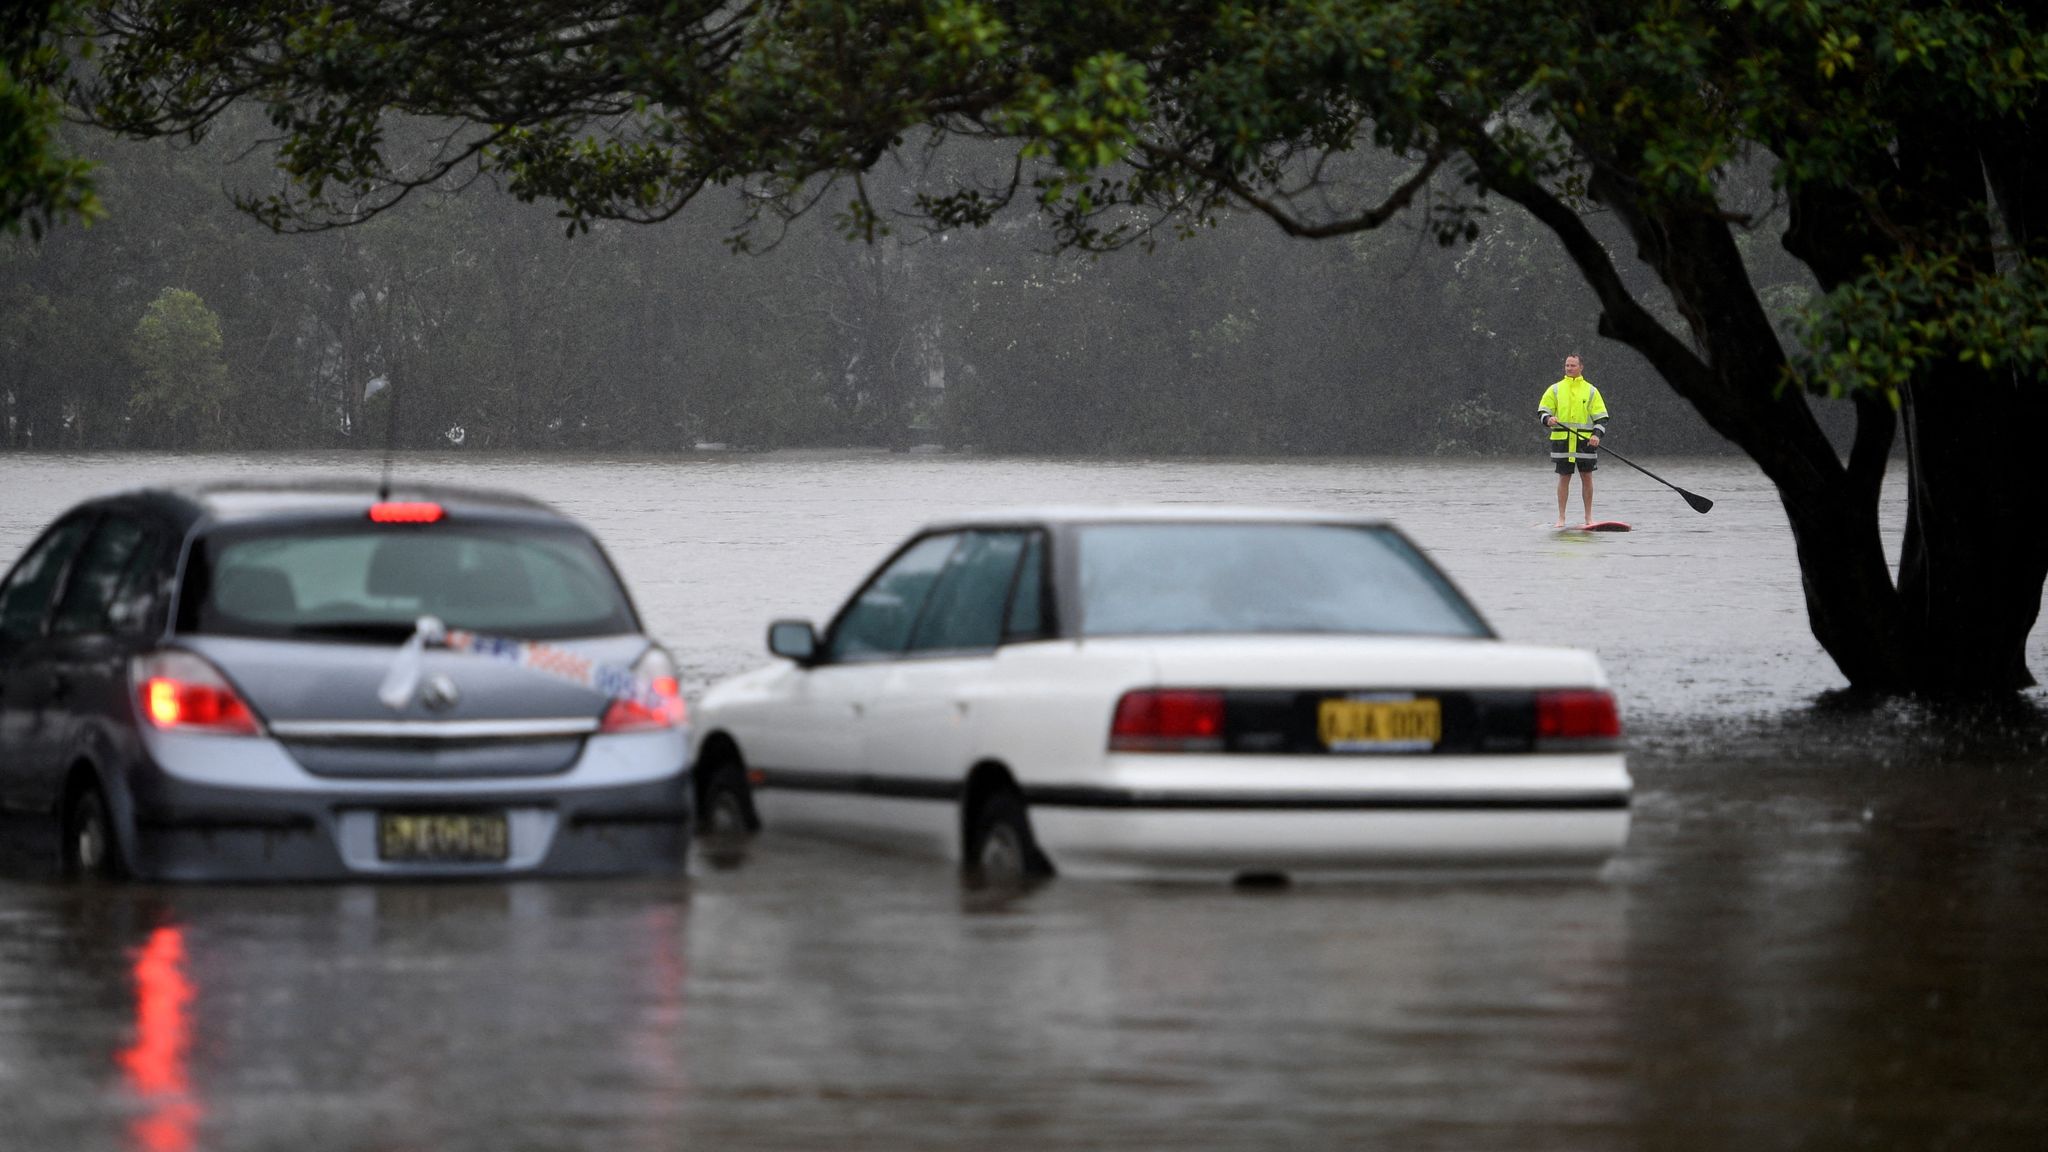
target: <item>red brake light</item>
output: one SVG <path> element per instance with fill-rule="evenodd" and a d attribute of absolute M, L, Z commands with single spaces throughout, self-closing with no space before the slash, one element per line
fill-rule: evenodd
<path fill-rule="evenodd" d="M 1598 690 L 1557 690 L 1537 692 L 1536 697 L 1536 738 L 1539 745 L 1557 742 L 1590 743 L 1611 743 L 1619 740 L 1622 732 L 1616 701 L 1610 692 Z"/>
<path fill-rule="evenodd" d="M 444 509 L 440 504 L 432 502 L 397 502 L 386 501 L 371 504 L 368 517 L 375 523 L 435 523 L 444 517 Z"/>
<path fill-rule="evenodd" d="M 659 649 L 653 649 L 640 661 L 634 671 L 651 686 L 653 700 L 614 699 L 608 707 L 601 721 L 600 731 L 613 732 L 682 727 L 687 719 L 687 712 L 673 664 L 669 657 Z"/>
<path fill-rule="evenodd" d="M 1109 746 L 1112 751 L 1218 751 L 1224 747 L 1224 698 L 1221 692 L 1193 690 L 1145 690 L 1126 693 L 1118 702 L 1111 729 Z"/>
<path fill-rule="evenodd" d="M 158 730 L 186 730 L 231 735 L 257 735 L 261 731 L 253 712 L 221 674 L 203 659 L 185 652 L 163 652 L 136 659 L 132 673 L 143 718 Z"/>

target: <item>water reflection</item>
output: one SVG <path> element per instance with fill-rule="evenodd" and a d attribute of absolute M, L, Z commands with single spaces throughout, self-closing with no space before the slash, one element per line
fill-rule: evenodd
<path fill-rule="evenodd" d="M 631 968 L 642 984 L 634 1017 L 625 1023 L 627 1033 L 624 1051 L 643 1089 L 639 1094 L 640 1104 L 629 1127 L 631 1147 L 666 1148 L 672 1145 L 683 1102 L 692 1092 L 684 1056 L 684 1008 L 688 971 L 681 911 L 676 905 L 665 904 L 647 909 L 632 922 L 633 946 L 629 951 L 645 959 Z"/>
<path fill-rule="evenodd" d="M 194 1129 L 205 1112 L 191 1090 L 187 1065 L 191 1043 L 190 1013 L 196 994 L 186 972 L 184 932 L 179 926 L 167 925 L 155 928 L 134 959 L 135 1011 L 135 1042 L 116 1056 L 131 1089 L 146 1111 L 129 1125 L 132 1146 L 144 1152 L 185 1152 L 194 1147 Z"/>
<path fill-rule="evenodd" d="M 965 893 L 942 867 L 767 833 L 739 868 L 675 882 L 247 889 L 88 890 L 0 884 L 0 1110 L 10 1148 L 127 1147 L 135 1152 L 292 1144 L 494 1150 L 508 1131 L 542 1148 L 808 1147 L 1021 1149 L 1065 1145 L 1479 1147 L 1539 1150 L 1902 1147 L 2033 1148 L 2048 1121 L 2048 1001 L 2038 991 L 2048 960 L 2048 769 L 2025 735 L 1997 756 L 1905 708 L 1849 715 L 1817 710 L 1703 739 L 1691 731 L 1647 732 L 1636 836 L 1618 866 L 1581 884 L 1303 885 L 1279 891 L 1055 883 L 998 900 Z"/>
<path fill-rule="evenodd" d="M 0 1149 L 124 1148 L 132 1152 L 281 1147 L 297 1143 L 364 1148 L 499 1148 L 512 1132 L 529 1148 L 671 1149 L 695 1087 L 690 1019 L 690 886 L 668 880 L 586 884 L 456 884 L 421 886 L 94 888 L 0 882 Z"/>
<path fill-rule="evenodd" d="M 1217 887 L 1054 884 L 1001 897 L 969 893 L 931 864 L 768 833 L 742 868 L 706 881 L 692 912 L 696 959 L 692 1055 L 699 1077 L 686 1131 L 692 1137 L 754 1146 L 961 1147 L 961 1132 L 983 1150 L 1055 1146 L 1620 1148 L 1630 1115 L 1625 1083 L 1616 1077 L 1631 1043 L 1620 1023 L 1628 892 L 1595 876 L 1579 882 L 1308 885 L 1251 893 Z"/>
<path fill-rule="evenodd" d="M 1650 898 L 1632 903 L 1626 1027 L 1637 1050 L 1627 1073 L 1637 1092 L 1640 1142 L 1674 1150 L 1738 1147 L 2037 1148 L 2047 1127 L 2048 1005 L 2038 993 L 2048 962 L 2048 923 L 2040 911 L 2048 886 L 2048 727 L 2031 705 L 1964 714 L 1898 701 L 1872 708 L 1837 699 L 1768 723 L 1731 727 L 1708 739 L 1695 732 L 1666 733 L 1646 769 L 1630 883 Z"/>

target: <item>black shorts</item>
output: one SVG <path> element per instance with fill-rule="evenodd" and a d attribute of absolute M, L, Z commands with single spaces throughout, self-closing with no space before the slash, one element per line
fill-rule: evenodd
<path fill-rule="evenodd" d="M 1597 458 L 1581 451 L 1576 462 L 1576 469 L 1580 474 L 1592 473 L 1597 467 Z M 1556 475 L 1568 476 L 1574 471 L 1574 461 L 1567 459 L 1554 459 Z"/>

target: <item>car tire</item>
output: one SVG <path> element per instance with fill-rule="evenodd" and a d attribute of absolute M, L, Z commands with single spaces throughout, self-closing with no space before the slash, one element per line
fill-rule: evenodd
<path fill-rule="evenodd" d="M 729 839 L 754 833 L 754 797 L 748 794 L 748 784 L 736 765 L 721 765 L 705 783 L 705 794 L 695 827 L 706 836 L 724 836 Z"/>
<path fill-rule="evenodd" d="M 111 880 L 120 876 L 119 854 L 110 811 L 103 793 L 96 784 L 85 784 L 70 797 L 65 810 L 62 848 L 64 873 L 69 876 L 89 880 Z"/>
<path fill-rule="evenodd" d="M 976 812 L 967 838 L 965 868 L 968 879 L 978 885 L 993 887 L 1020 886 L 1052 874 L 1050 864 L 1039 850 L 1032 835 L 1023 798 L 1014 789 L 1004 788 L 985 798 Z"/>
<path fill-rule="evenodd" d="M 738 761 L 728 753 L 703 766 L 704 775 L 698 796 L 697 828 L 701 836 L 739 841 L 749 836 L 761 826 L 744 772 Z"/>

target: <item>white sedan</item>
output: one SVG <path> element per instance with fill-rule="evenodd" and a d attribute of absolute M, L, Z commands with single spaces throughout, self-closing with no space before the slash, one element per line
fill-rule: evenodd
<path fill-rule="evenodd" d="M 807 621 L 777 621 L 768 632 L 777 663 L 714 685 L 703 701 L 696 736 L 700 816 L 714 843 L 766 826 L 795 828 L 958 860 L 971 876 L 1251 877 L 1356 874 L 1425 866 L 1532 868 L 1596 864 L 1622 848 L 1628 829 L 1630 792 L 1616 704 L 1594 655 L 1581 650 L 1505 644 L 1422 551 L 1384 521 L 1239 509 L 1085 509 L 1007 513 L 934 524 L 914 535 L 863 584 L 820 635 Z"/>

